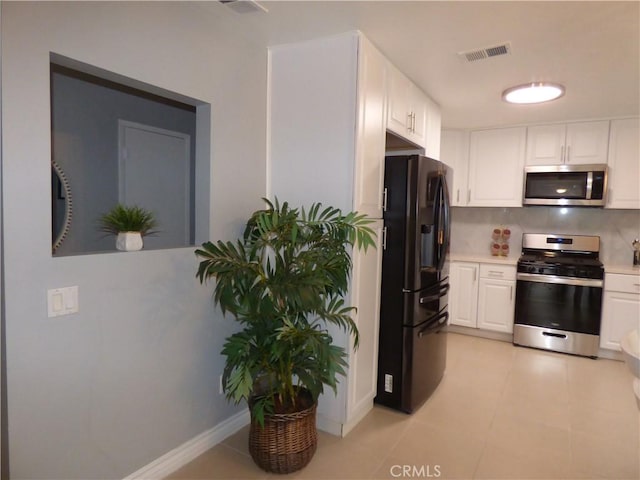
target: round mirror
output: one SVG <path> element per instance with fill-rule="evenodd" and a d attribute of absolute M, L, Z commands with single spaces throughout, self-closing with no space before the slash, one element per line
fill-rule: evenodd
<path fill-rule="evenodd" d="M 52 252 L 55 254 L 57 250 L 64 241 L 67 236 L 70 229 L 72 214 L 72 198 L 70 186 L 66 176 L 58 164 L 54 161 L 51 161 L 51 173 L 52 219 Z"/>

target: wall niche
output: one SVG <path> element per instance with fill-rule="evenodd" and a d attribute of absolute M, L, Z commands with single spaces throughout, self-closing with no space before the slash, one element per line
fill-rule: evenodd
<path fill-rule="evenodd" d="M 145 237 L 144 250 L 193 246 L 196 240 L 196 203 L 208 205 L 208 201 L 196 202 L 196 198 L 206 200 L 210 192 L 196 190 L 196 178 L 199 173 L 208 172 L 209 140 L 195 137 L 197 131 L 210 131 L 197 122 L 210 122 L 210 108 L 207 104 L 53 54 L 50 61 L 52 169 L 51 195 L 52 249 L 53 256 L 60 256 L 115 251 L 115 238 L 100 231 L 97 219 L 117 204 L 136 205 L 152 211 L 158 220 L 157 234 Z"/>

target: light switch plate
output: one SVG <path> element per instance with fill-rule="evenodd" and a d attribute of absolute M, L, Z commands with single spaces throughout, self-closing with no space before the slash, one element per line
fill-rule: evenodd
<path fill-rule="evenodd" d="M 55 317 L 79 312 L 78 295 L 78 286 L 72 286 L 63 288 L 49 289 L 47 292 L 48 317 Z"/>

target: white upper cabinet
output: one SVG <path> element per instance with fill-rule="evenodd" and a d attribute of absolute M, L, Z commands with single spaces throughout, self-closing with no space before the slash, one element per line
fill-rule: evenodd
<path fill-rule="evenodd" d="M 639 185 L 640 173 L 640 121 L 637 117 L 632 119 L 620 119 L 611 121 L 611 125 L 608 166 L 609 166 L 608 179 L 609 190 L 608 195 L 607 208 L 634 209 L 640 209 L 640 189 Z"/>
<path fill-rule="evenodd" d="M 387 76 L 388 80 L 387 99 L 388 104 L 387 117 L 387 129 L 392 132 L 416 145 L 425 149 L 425 155 L 436 159 L 440 159 L 440 132 L 441 124 L 440 109 L 434 102 L 391 63 L 387 61 Z"/>
<path fill-rule="evenodd" d="M 525 152 L 526 129 L 521 127 L 471 131 L 470 136 L 468 194 L 468 206 L 496 207 L 522 207 L 523 176 Z"/>
<path fill-rule="evenodd" d="M 387 129 L 392 132 L 404 138 L 411 136 L 414 125 L 413 112 L 410 105 L 409 93 L 411 89 L 411 81 L 397 69 L 391 63 L 387 62 L 388 87 L 387 94 Z"/>
<path fill-rule="evenodd" d="M 440 160 L 453 169 L 452 177 L 447 179 L 452 206 L 466 206 L 468 198 L 468 163 L 469 133 L 461 130 L 443 130 L 441 137 L 441 156 Z"/>
<path fill-rule="evenodd" d="M 382 55 L 366 38 L 361 36 L 359 44 L 358 59 L 358 98 L 356 156 L 354 194 L 354 209 L 375 218 L 382 218 L 382 212 L 384 177 L 385 135 L 386 126 L 385 115 L 386 79 L 386 60 Z"/>
<path fill-rule="evenodd" d="M 574 123 L 532 126 L 527 128 L 526 165 L 583 164 L 607 164 L 609 130 L 609 121 L 594 121 Z"/>
<path fill-rule="evenodd" d="M 441 112 L 439 106 L 432 100 L 426 96 L 427 106 L 426 135 L 425 144 L 425 155 L 431 158 L 441 160 Z"/>

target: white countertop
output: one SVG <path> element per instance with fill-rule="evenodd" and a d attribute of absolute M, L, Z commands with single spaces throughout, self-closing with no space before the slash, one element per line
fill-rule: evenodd
<path fill-rule="evenodd" d="M 489 254 L 485 255 L 481 254 L 455 254 L 451 253 L 450 256 L 450 261 L 465 262 L 484 263 L 508 265 L 516 265 L 518 259 L 518 255 L 510 255 L 506 257 L 502 256 L 493 256 Z"/>
<path fill-rule="evenodd" d="M 605 273 L 626 274 L 631 275 L 640 275 L 640 266 L 633 266 L 632 264 L 618 265 L 612 265 L 604 264 Z"/>

